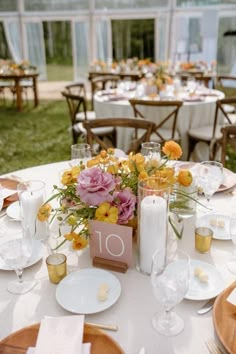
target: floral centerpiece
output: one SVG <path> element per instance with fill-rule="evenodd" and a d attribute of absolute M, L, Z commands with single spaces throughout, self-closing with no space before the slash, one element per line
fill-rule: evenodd
<path fill-rule="evenodd" d="M 61 179 L 62 187 L 54 186 L 54 195 L 38 210 L 38 219 L 44 221 L 48 219 L 52 220 L 57 219 L 59 223 L 59 237 L 63 238 L 57 249 L 68 240 L 72 242 L 72 247 L 78 250 L 87 246 L 89 235 L 89 220 L 96 220 L 114 224 L 126 225 L 136 227 L 137 205 L 137 196 L 138 182 L 150 176 L 161 177 L 164 184 L 172 186 L 172 191 L 177 192 L 174 187 L 176 182 L 187 184 L 191 179 L 189 176 L 190 172 L 182 173 L 182 176 L 175 176 L 175 168 L 167 166 L 168 160 L 177 160 L 182 154 L 182 149 L 175 141 L 169 141 L 164 144 L 162 151 L 164 155 L 161 161 L 154 160 L 146 161 L 143 155 L 139 153 L 136 154 L 130 153 L 127 159 L 119 159 L 114 156 L 114 149 L 105 150 L 87 162 L 87 167 L 82 163 L 63 172 Z M 61 235 L 60 226 L 69 225 L 70 231 Z M 55 209 L 49 204 L 53 199 L 57 199 L 59 204 Z M 185 195 L 185 191 L 179 191 L 180 195 Z"/>
<path fill-rule="evenodd" d="M 171 84 L 173 83 L 173 79 L 171 77 L 168 73 L 167 66 L 164 64 L 159 63 L 157 66 L 155 74 L 155 83 L 159 90 L 162 90 L 165 86 L 167 84 Z"/>

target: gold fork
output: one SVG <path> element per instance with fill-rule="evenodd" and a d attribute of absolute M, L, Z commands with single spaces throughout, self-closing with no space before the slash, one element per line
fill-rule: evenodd
<path fill-rule="evenodd" d="M 214 340 L 215 339 L 211 338 L 206 341 L 206 345 L 208 349 L 211 354 L 224 354 L 223 351 L 222 351 Z"/>

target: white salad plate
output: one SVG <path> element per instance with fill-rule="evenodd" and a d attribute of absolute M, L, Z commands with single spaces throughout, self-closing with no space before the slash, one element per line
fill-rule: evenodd
<path fill-rule="evenodd" d="M 197 219 L 196 226 L 199 227 L 207 227 L 213 230 L 213 238 L 219 240 L 231 240 L 230 229 L 230 217 L 226 215 L 220 214 L 206 214 Z"/>
<path fill-rule="evenodd" d="M 190 260 L 190 278 L 189 289 L 184 299 L 195 300 L 207 300 L 212 298 L 216 296 L 223 291 L 225 287 L 223 278 L 214 266 L 208 263 L 202 261 L 196 260 Z M 206 282 L 200 280 L 195 274 L 195 268 L 200 268 L 208 278 Z"/>
<path fill-rule="evenodd" d="M 62 280 L 57 287 L 56 292 L 56 298 L 59 304 L 65 309 L 73 313 L 82 314 L 91 314 L 100 312 L 112 306 L 118 299 L 121 293 L 121 286 L 117 277 L 110 272 L 104 270 L 91 268 L 86 268 L 71 273 Z M 98 300 L 98 292 L 101 284 L 106 284 L 108 288 L 107 297 L 104 301 Z"/>
<path fill-rule="evenodd" d="M 33 240 L 33 246 L 32 253 L 29 260 L 27 264 L 24 268 L 27 268 L 35 264 L 42 259 L 43 255 L 43 247 L 42 243 L 38 240 Z M 5 263 L 1 257 L 0 258 L 0 270 L 4 270 L 11 271 L 12 269 L 7 265 Z M 8 241 L 6 238 L 1 238 L 0 246 L 1 248 L 1 244 L 2 244 Z M 14 238 L 9 238 L 9 242 L 10 241 Z"/>

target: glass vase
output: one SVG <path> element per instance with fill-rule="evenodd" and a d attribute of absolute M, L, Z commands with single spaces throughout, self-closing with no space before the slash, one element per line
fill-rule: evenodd
<path fill-rule="evenodd" d="M 168 226 L 168 211 L 169 203 L 170 187 L 162 178 L 154 177 L 149 177 L 139 182 L 138 189 L 138 246 L 137 269 L 141 272 L 147 275 L 151 274 L 152 257 L 154 252 L 158 249 L 165 248 L 167 244 Z"/>

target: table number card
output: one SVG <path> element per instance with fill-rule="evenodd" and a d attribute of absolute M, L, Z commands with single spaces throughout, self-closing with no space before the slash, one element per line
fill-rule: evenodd
<path fill-rule="evenodd" d="M 128 266 L 132 266 L 133 262 L 132 253 L 132 228 L 127 226 L 113 224 L 97 221 L 89 221 L 90 227 L 90 253 L 92 260 L 96 257 L 113 261 L 124 263 Z"/>

